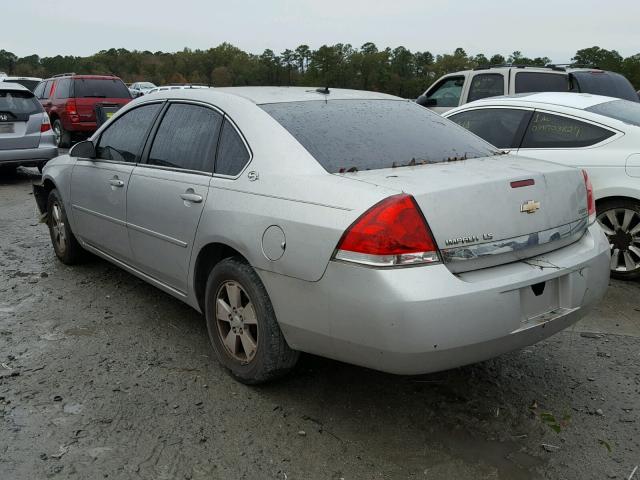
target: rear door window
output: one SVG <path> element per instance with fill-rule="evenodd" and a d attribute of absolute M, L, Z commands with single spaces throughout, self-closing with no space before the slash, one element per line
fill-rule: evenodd
<path fill-rule="evenodd" d="M 70 90 L 72 82 L 71 79 L 65 78 L 67 79 L 60 79 L 57 84 L 54 94 L 57 99 L 63 99 L 70 98 Z"/>
<path fill-rule="evenodd" d="M 532 111 L 527 110 L 503 108 L 487 108 L 467 111 L 453 115 L 448 118 L 497 147 L 503 149 L 518 149 L 522 138 L 522 133 L 532 114 Z"/>
<path fill-rule="evenodd" d="M 464 79 L 463 75 L 458 77 L 449 77 L 443 80 L 432 90 L 428 93 L 427 98 L 435 100 L 436 102 L 435 106 L 440 107 L 455 107 L 459 105 L 464 83 Z"/>
<path fill-rule="evenodd" d="M 235 176 L 239 174 L 250 159 L 250 155 L 243 141 L 229 120 L 225 120 L 224 125 L 221 132 L 215 168 L 215 173 L 230 176 Z"/>
<path fill-rule="evenodd" d="M 48 99 L 50 95 L 52 86 L 53 80 L 47 80 L 45 84 L 43 93 L 41 98 L 44 99 Z"/>
<path fill-rule="evenodd" d="M 550 114 L 545 112 L 536 111 L 525 133 L 521 148 L 574 148 L 591 146 L 601 142 L 614 135 L 613 131 L 571 118 L 559 115 Z"/>
<path fill-rule="evenodd" d="M 325 100 L 267 104 L 259 105 L 276 120 L 304 146 L 326 171 L 333 173 L 338 173 L 357 170 L 368 170 L 452 161 L 493 155 L 500 152 L 485 142 L 446 119 L 411 101 L 393 100 Z"/>
<path fill-rule="evenodd" d="M 564 92 L 569 91 L 569 82 L 568 75 L 563 74 L 536 72 L 517 72 L 515 78 L 515 93 L 548 92 Z"/>
<path fill-rule="evenodd" d="M 473 77 L 471 82 L 467 101 L 470 102 L 481 99 L 491 97 L 505 95 L 505 90 L 504 75 L 495 73 L 491 73 L 487 74 L 478 74 Z"/>
<path fill-rule="evenodd" d="M 213 173 L 216 149 L 220 128 L 223 122 L 223 116 L 213 109 L 197 105 L 175 103 L 170 106 L 166 112 L 157 131 L 149 156 L 148 164 L 202 172 Z"/>
<path fill-rule="evenodd" d="M 140 159 L 144 142 L 153 123 L 162 105 L 159 103 L 140 106 L 127 112 L 113 122 L 101 135 L 98 143 L 96 149 L 97 158 L 100 159 L 132 163 L 136 163 Z"/>
<path fill-rule="evenodd" d="M 32 92 L 21 90 L 0 90 L 0 112 L 11 114 L 9 118 L 19 118 L 23 119 L 29 115 L 42 112 L 42 107 Z"/>
<path fill-rule="evenodd" d="M 76 98 L 131 98 L 129 90 L 121 80 L 117 79 L 76 78 L 74 81 L 74 92 Z"/>

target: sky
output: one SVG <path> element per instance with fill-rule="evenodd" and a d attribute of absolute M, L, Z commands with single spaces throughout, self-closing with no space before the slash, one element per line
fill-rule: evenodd
<path fill-rule="evenodd" d="M 374 42 L 379 48 L 403 46 L 413 51 L 429 51 L 434 54 L 449 53 L 460 46 L 469 54 L 509 54 L 516 49 L 529 57 L 546 56 L 556 63 L 567 63 L 578 49 L 593 46 L 616 50 L 624 56 L 640 53 L 640 0 L 514 0 L 508 1 L 486 0 L 395 0 L 382 2 L 354 0 L 273 0 L 256 1 L 156 0 L 83 0 L 3 0 L 0 12 L 0 47 L 21 56 L 36 54 L 41 56 L 66 55 L 86 56 L 104 49 L 115 48 L 173 52 L 187 47 L 204 49 L 228 42 L 248 52 L 259 53 L 268 48 L 278 53 L 305 43 L 313 49 L 325 44 L 350 43 L 356 48 L 367 42 Z"/>

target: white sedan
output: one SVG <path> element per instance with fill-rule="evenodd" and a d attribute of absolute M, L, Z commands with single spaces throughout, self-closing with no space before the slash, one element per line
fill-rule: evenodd
<path fill-rule="evenodd" d="M 520 155 L 560 163 L 585 169 L 591 178 L 596 199 L 597 217 L 609 240 L 611 248 L 611 271 L 613 276 L 625 279 L 640 278 L 640 104 L 615 98 L 586 94 L 549 92 L 490 98 L 470 103 L 446 112 L 445 116 L 499 148 L 509 150 Z"/>

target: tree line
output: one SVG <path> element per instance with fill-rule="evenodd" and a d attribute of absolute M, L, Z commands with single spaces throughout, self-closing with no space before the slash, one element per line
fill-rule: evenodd
<path fill-rule="evenodd" d="M 303 44 L 293 50 L 287 49 L 279 54 L 269 49 L 258 55 L 245 52 L 227 42 L 206 50 L 186 48 L 175 53 L 143 51 L 111 48 L 86 57 L 68 55 L 64 56 L 42 57 L 35 54 L 22 57 L 0 49 L 0 70 L 10 75 L 45 77 L 64 72 L 75 72 L 79 74 L 115 74 L 126 82 L 151 81 L 158 85 L 169 83 L 200 83 L 218 86 L 275 85 L 325 86 L 379 91 L 409 98 L 418 97 L 434 80 L 447 73 L 485 65 L 510 63 L 537 66 L 547 65 L 552 61 L 546 57 L 527 58 L 518 50 L 507 56 L 498 53 L 487 57 L 483 54 L 469 55 L 460 47 L 452 53 L 434 55 L 428 51 L 411 51 L 404 47 L 379 49 L 374 43 L 368 42 L 357 48 L 349 44 L 324 45 L 314 50 Z M 636 89 L 640 88 L 640 53 L 624 58 L 616 51 L 595 46 L 577 51 L 572 61 L 577 64 L 597 67 L 622 73 L 633 83 Z"/>

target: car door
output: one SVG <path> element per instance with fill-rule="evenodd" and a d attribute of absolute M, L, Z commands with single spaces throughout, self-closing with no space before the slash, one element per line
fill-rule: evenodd
<path fill-rule="evenodd" d="M 74 231 L 83 241 L 107 254 L 127 263 L 131 261 L 131 252 L 126 224 L 126 193 L 132 171 L 141 157 L 143 146 L 155 119 L 162 107 L 162 103 L 152 103 L 139 106 L 124 113 L 103 131 L 96 142 L 96 158 L 77 158 L 72 174 L 70 195 L 74 225 Z"/>
<path fill-rule="evenodd" d="M 523 136 L 527 126 L 533 113 L 533 109 L 519 108 L 488 107 L 484 108 L 471 109 L 457 113 L 446 117 L 482 138 L 493 145 L 501 149 L 510 150 L 517 150 L 520 145 Z"/>
<path fill-rule="evenodd" d="M 187 291 L 189 261 L 197 228 L 207 197 L 214 165 L 219 132 L 224 119 L 221 112 L 207 105 L 172 101 L 167 107 L 158 125 L 145 155 L 146 161 L 134 169 L 127 194 L 127 221 L 129 236 L 135 267 L 165 285 L 183 294 Z"/>
<path fill-rule="evenodd" d="M 469 82 L 469 88 L 466 97 L 465 103 L 467 103 L 486 98 L 505 95 L 507 91 L 507 78 L 501 73 L 474 73 Z"/>

